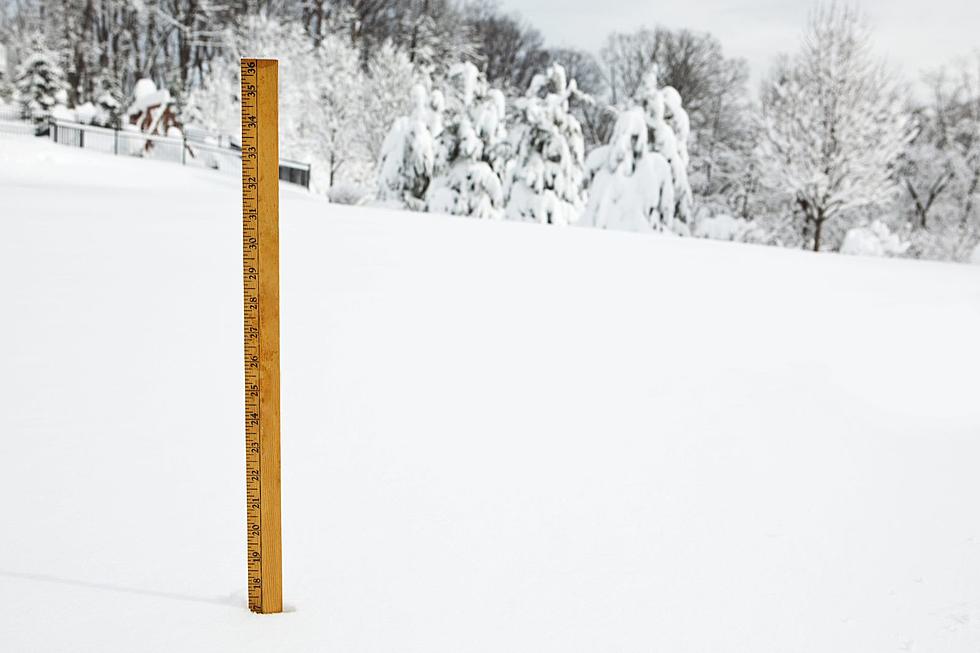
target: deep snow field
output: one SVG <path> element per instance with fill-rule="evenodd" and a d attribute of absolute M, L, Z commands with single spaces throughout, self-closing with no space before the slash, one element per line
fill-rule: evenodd
<path fill-rule="evenodd" d="M 272 652 L 385 653 L 721 653 L 976 652 L 980 647 L 980 268 L 908 261 L 865 259 L 661 237 L 348 208 L 285 189 L 282 204 L 284 615 L 255 616 L 245 608 L 245 531 L 239 190 L 235 176 L 79 151 L 26 137 L 0 139 L 0 370 L 0 651 L 12 653 Z"/>

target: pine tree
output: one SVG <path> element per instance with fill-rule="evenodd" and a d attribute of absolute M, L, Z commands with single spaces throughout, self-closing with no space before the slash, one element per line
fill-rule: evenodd
<path fill-rule="evenodd" d="M 498 90 L 490 88 L 482 74 L 470 62 L 453 66 L 448 77 L 445 98 L 446 106 L 443 130 L 438 138 L 435 165 L 436 176 L 427 193 L 427 206 L 429 211 L 482 218 L 499 219 L 503 217 L 503 190 L 499 174 L 505 169 L 507 160 L 504 95 Z"/>
<path fill-rule="evenodd" d="M 577 221 L 585 205 L 584 181 L 584 140 L 580 123 L 569 111 L 569 99 L 578 94 L 575 81 L 568 82 L 564 67 L 554 63 L 545 73 L 534 76 L 526 95 L 515 102 L 517 124 L 512 134 L 516 156 L 509 173 L 506 191 L 506 212 L 508 219 L 567 225 Z"/>
<path fill-rule="evenodd" d="M 97 77 L 93 88 L 94 104 L 96 108 L 95 123 L 105 127 L 119 127 L 121 123 L 123 93 L 119 87 L 117 79 L 111 76 Z"/>
<path fill-rule="evenodd" d="M 424 86 L 420 84 L 412 88 L 412 108 L 409 115 L 400 117 L 393 124 L 383 144 L 378 167 L 378 195 L 380 200 L 416 210 L 424 209 L 426 192 L 432 179 L 435 155 L 435 140 L 429 128 L 436 121 L 428 115 L 433 109 Z"/>
<path fill-rule="evenodd" d="M 586 161 L 586 175 L 591 181 L 587 206 L 582 220 L 585 225 L 606 229 L 617 229 L 635 231 L 670 231 L 674 226 L 675 199 L 672 169 L 665 157 L 649 148 L 647 118 L 642 109 L 636 108 L 619 113 L 610 143 L 592 151 Z"/>
<path fill-rule="evenodd" d="M 693 210 L 693 195 L 688 178 L 687 165 L 688 158 L 687 133 L 680 138 L 666 119 L 667 112 L 665 91 L 658 88 L 658 68 L 655 64 L 648 72 L 636 94 L 635 103 L 643 110 L 648 131 L 647 143 L 650 148 L 664 157 L 670 166 L 675 204 L 674 216 L 686 224 L 691 221 Z M 680 98 L 675 89 L 671 89 L 676 98 L 670 98 L 676 113 L 671 116 L 677 125 L 683 127 L 686 114 L 680 114 Z"/>
<path fill-rule="evenodd" d="M 59 91 L 67 91 L 64 72 L 58 63 L 56 54 L 43 45 L 40 35 L 36 35 L 33 40 L 32 49 L 18 67 L 15 77 L 15 83 L 21 104 L 23 116 L 40 123 L 48 118 L 56 104 Z"/>

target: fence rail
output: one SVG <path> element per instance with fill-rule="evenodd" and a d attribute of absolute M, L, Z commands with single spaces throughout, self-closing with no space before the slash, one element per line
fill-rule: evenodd
<path fill-rule="evenodd" d="M 240 165 L 241 151 L 232 147 L 224 147 L 186 138 L 165 137 L 145 134 L 138 131 L 120 130 L 55 120 L 40 124 L 0 119 L 0 133 L 19 135 L 46 136 L 56 143 L 109 154 L 133 156 L 156 160 L 168 161 L 185 165 L 220 170 L 236 170 Z M 311 168 L 310 164 L 280 158 L 279 180 L 309 188 Z"/>

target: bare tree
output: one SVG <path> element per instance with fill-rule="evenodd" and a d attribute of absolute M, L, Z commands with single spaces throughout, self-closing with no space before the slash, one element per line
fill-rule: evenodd
<path fill-rule="evenodd" d="M 501 11 L 497 0 L 474 0 L 464 6 L 464 16 L 473 33 L 478 66 L 491 84 L 506 87 L 519 92 L 523 91 L 536 73 L 540 72 L 547 64 L 548 56 L 543 46 L 544 40 L 540 32 L 517 16 L 505 14 Z"/>

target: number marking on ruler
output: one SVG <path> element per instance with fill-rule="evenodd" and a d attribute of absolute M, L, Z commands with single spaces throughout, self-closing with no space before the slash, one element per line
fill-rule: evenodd
<path fill-rule="evenodd" d="M 250 610 L 260 613 L 282 612 L 280 479 L 279 384 L 278 121 L 277 61 L 244 58 L 241 62 L 243 273 L 247 526 L 248 601 Z"/>

